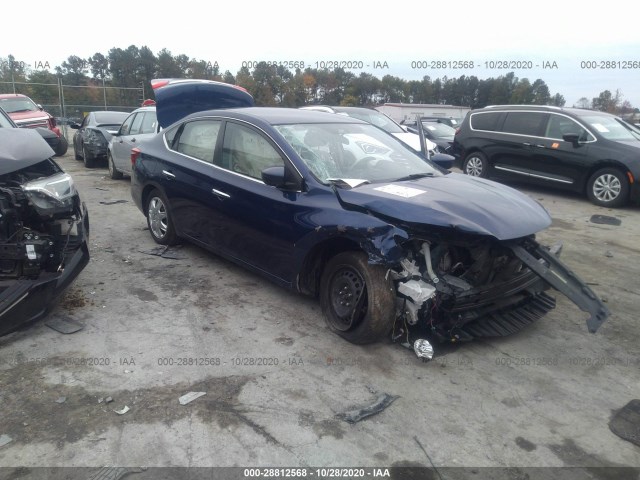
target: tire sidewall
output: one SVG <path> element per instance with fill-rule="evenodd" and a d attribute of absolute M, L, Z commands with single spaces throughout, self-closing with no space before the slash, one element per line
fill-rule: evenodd
<path fill-rule="evenodd" d="M 372 343 L 383 339 L 391 330 L 395 317 L 395 292 L 391 280 L 386 278 L 386 269 L 382 266 L 369 264 L 367 256 L 364 252 L 351 252 L 339 253 L 328 262 L 323 272 L 320 284 L 320 301 L 326 323 L 330 330 L 350 342 L 358 344 Z M 331 294 L 330 287 L 332 278 L 343 266 L 355 269 L 365 282 L 367 298 L 367 311 L 363 319 L 348 331 L 337 330 L 332 324 L 329 319 L 333 312 L 331 305 Z"/>

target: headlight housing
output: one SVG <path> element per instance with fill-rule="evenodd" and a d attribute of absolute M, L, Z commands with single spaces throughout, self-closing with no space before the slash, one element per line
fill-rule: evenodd
<path fill-rule="evenodd" d="M 53 215 L 57 213 L 64 213 L 68 214 L 74 207 L 75 198 L 77 197 L 77 191 L 70 175 L 64 172 L 48 177 L 28 182 L 22 185 L 22 189 L 30 202 L 35 208 L 39 215 Z"/>

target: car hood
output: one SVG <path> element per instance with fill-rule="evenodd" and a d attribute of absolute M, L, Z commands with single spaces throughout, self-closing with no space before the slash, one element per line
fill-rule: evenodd
<path fill-rule="evenodd" d="M 376 216 L 380 216 L 391 223 L 397 220 L 402 223 L 428 225 L 453 229 L 461 232 L 492 236 L 500 240 L 506 240 L 528 236 L 546 228 L 551 224 L 551 218 L 547 212 L 540 204 L 529 197 L 511 188 L 497 183 L 460 174 L 451 173 L 443 176 L 422 178 L 417 180 L 363 185 L 351 190 L 335 189 L 343 207 L 364 210 Z"/>
<path fill-rule="evenodd" d="M 8 115 L 16 122 L 27 120 L 42 119 L 47 119 L 47 121 L 49 117 L 45 112 L 39 110 L 35 111 L 13 112 Z"/>
<path fill-rule="evenodd" d="M 254 106 L 253 97 L 243 89 L 230 84 L 212 81 L 198 80 L 157 80 L 162 86 L 154 87 L 157 117 L 160 127 L 165 128 L 190 114 L 202 111 L 218 109 L 249 107 Z"/>
<path fill-rule="evenodd" d="M 4 175 L 33 165 L 54 156 L 56 154 L 37 131 L 29 129 L 16 129 L 2 128 L 0 131 L 0 175 Z"/>
<path fill-rule="evenodd" d="M 421 152 L 420 138 L 417 134 L 409 132 L 404 132 L 400 133 L 393 133 L 392 135 L 411 147 L 414 151 Z M 428 150 L 433 150 L 435 147 L 437 145 L 428 139 L 424 139 L 427 145 Z"/>

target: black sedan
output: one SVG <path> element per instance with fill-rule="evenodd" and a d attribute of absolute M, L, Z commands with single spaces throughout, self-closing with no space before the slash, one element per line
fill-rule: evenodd
<path fill-rule="evenodd" d="M 295 291 L 319 297 L 329 329 L 353 343 L 373 342 L 392 334 L 404 342 L 416 340 L 411 335 L 423 334 L 442 342 L 511 334 L 546 314 L 556 303 L 546 291 L 551 285 L 589 313 L 588 328 L 594 333 L 610 313 L 589 287 L 560 262 L 555 253 L 535 242 L 533 234 L 549 226 L 552 219 L 540 204 L 511 188 L 482 179 L 449 172 L 424 159 L 400 141 L 372 125 L 350 117 L 292 109 L 245 107 L 180 115 L 180 105 L 196 106 L 202 89 L 188 89 L 188 82 L 164 87 L 156 93 L 158 119 L 164 131 L 132 151 L 132 198 L 147 218 L 150 234 L 157 243 L 168 245 L 184 239 L 204 247 Z M 158 95 L 165 87 L 172 95 Z"/>
<path fill-rule="evenodd" d="M 90 168 L 96 167 L 100 160 L 106 162 L 109 142 L 113 134 L 117 132 L 121 125 L 128 116 L 128 112 L 105 111 L 89 112 L 84 118 L 81 124 L 73 123 L 69 126 L 77 130 L 73 138 L 73 144 L 76 160 L 84 160 L 85 167 Z"/>

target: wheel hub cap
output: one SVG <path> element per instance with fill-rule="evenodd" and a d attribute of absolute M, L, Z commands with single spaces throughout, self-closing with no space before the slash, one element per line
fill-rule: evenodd
<path fill-rule="evenodd" d="M 165 207 L 162 201 L 158 198 L 154 198 L 149 202 L 148 215 L 150 227 L 153 234 L 158 238 L 162 238 L 165 236 L 167 229 L 167 215 Z"/>
<path fill-rule="evenodd" d="M 471 176 L 479 176 L 482 172 L 482 162 L 479 158 L 475 157 L 473 157 L 467 162 L 466 171 L 467 174 Z"/>
<path fill-rule="evenodd" d="M 605 174 L 596 179 L 593 186 L 593 195 L 599 200 L 605 202 L 609 202 L 617 198 L 621 191 L 622 186 L 619 180 L 615 175 Z"/>

